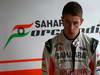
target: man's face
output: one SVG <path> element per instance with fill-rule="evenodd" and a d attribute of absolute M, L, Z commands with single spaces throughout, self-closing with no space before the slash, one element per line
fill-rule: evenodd
<path fill-rule="evenodd" d="M 74 39 L 77 35 L 78 34 L 80 29 L 80 25 L 82 24 L 83 20 L 81 17 L 77 16 L 75 16 L 68 14 L 69 15 L 64 15 L 62 18 L 64 26 L 64 32 L 65 36 L 66 36 L 70 39 Z"/>

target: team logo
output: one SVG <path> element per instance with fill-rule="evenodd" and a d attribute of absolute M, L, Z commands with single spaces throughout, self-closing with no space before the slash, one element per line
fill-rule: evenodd
<path fill-rule="evenodd" d="M 25 28 L 29 28 L 33 26 L 31 25 L 35 24 L 33 23 L 29 24 L 22 24 L 14 26 L 12 30 L 13 31 L 17 30 L 17 33 L 14 33 L 10 35 L 4 47 L 5 48 L 6 48 L 12 39 L 20 37 L 24 37 L 28 35 L 29 33 L 30 32 L 25 32 Z"/>
<path fill-rule="evenodd" d="M 56 51 L 59 51 L 64 50 L 63 43 L 58 43 L 54 46 L 56 49 Z"/>

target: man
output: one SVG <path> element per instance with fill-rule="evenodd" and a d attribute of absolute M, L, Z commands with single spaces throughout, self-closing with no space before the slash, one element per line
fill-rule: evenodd
<path fill-rule="evenodd" d="M 63 33 L 62 31 L 59 35 L 58 35 L 53 38 L 48 40 L 45 44 L 45 47 L 43 53 L 43 54 L 42 71 L 43 75 L 95 75 L 96 56 L 96 48 L 98 44 L 98 41 L 96 39 L 92 38 L 90 38 L 81 32 L 80 31 L 80 25 L 82 24 L 83 20 L 82 16 L 83 12 L 81 5 L 77 2 L 72 1 L 72 2 L 67 3 L 64 7 L 62 13 L 62 19 L 64 27 Z"/>

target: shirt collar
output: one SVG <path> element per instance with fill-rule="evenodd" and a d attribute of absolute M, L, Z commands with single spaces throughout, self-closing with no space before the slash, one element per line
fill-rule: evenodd
<path fill-rule="evenodd" d="M 65 36 L 64 31 L 63 34 L 64 38 L 68 40 L 70 42 L 75 46 L 77 46 L 79 43 L 79 38 L 81 34 L 80 30 L 79 32 L 75 38 L 73 39 L 69 39 L 69 38 Z"/>

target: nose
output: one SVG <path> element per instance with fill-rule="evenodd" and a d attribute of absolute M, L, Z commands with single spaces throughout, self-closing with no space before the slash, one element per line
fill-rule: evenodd
<path fill-rule="evenodd" d="M 72 24 L 70 24 L 70 30 L 72 31 L 74 29 L 74 25 Z"/>

